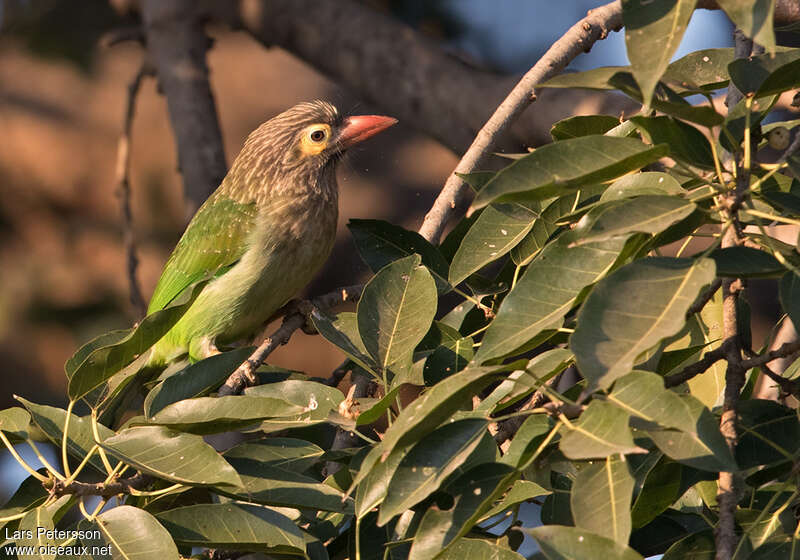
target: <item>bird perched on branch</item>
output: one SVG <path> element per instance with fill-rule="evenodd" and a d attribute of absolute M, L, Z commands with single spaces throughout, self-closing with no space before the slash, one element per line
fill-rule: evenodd
<path fill-rule="evenodd" d="M 338 216 L 338 189 L 335 172 L 338 163 L 347 149 L 396 123 L 394 118 L 373 115 L 342 117 L 334 106 L 321 100 L 299 104 L 269 120 L 251 134 L 219 187 L 195 214 L 166 264 L 148 307 L 148 314 L 164 308 L 180 294 L 202 278 L 213 275 L 181 319 L 153 347 L 148 364 L 156 367 L 186 354 L 194 361 L 218 352 L 217 347 L 254 334 L 268 318 L 310 281 L 328 257 L 334 243 Z"/>

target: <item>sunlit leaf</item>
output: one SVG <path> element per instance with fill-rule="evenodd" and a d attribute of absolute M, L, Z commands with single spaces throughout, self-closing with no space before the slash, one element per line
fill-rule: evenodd
<path fill-rule="evenodd" d="M 578 471 L 571 492 L 571 510 L 576 526 L 613 540 L 622 545 L 627 545 L 631 530 L 631 515 L 630 511 L 634 480 L 624 459 L 618 456 L 610 456 L 602 460 L 593 461 L 581 467 Z"/>
<path fill-rule="evenodd" d="M 275 554 L 283 554 L 304 556 L 306 551 L 305 539 L 301 530 L 287 517 L 268 507 L 258 505 L 230 502 L 217 504 L 200 504 L 182 507 L 162 512 L 157 515 L 158 519 L 167 529 L 178 544 L 189 546 L 259 551 Z"/>
<path fill-rule="evenodd" d="M 571 459 L 587 459 L 602 458 L 615 454 L 638 453 L 645 451 L 634 444 L 632 434 L 628 426 L 630 416 L 619 408 L 611 404 L 596 400 L 590 403 L 577 421 L 570 424 L 567 429 L 562 428 L 562 436 L 559 446 L 563 454 Z"/>
<path fill-rule="evenodd" d="M 642 90 L 645 106 L 649 105 L 655 86 L 667 68 L 672 57 L 680 43 L 695 7 L 697 0 L 663 0 L 656 10 L 647 0 L 623 0 L 622 4 L 627 52 L 634 74 Z"/>
<path fill-rule="evenodd" d="M 386 491 L 386 497 L 381 506 L 378 521 L 379 525 L 383 525 L 395 516 L 410 508 L 439 488 L 446 478 L 455 472 L 463 472 L 481 463 L 494 461 L 496 448 L 492 438 L 487 429 L 487 422 L 483 419 L 465 419 L 446 424 L 429 434 L 409 451 L 399 464 L 393 475 Z"/>
<path fill-rule="evenodd" d="M 773 28 L 773 13 L 775 9 L 775 0 L 722 0 L 717 2 L 733 22 L 746 36 L 772 52 L 775 48 L 775 36 Z"/>
<path fill-rule="evenodd" d="M 33 421 L 42 431 L 53 444 L 60 447 L 62 443 L 64 426 L 67 419 L 67 414 L 65 410 L 44 405 L 39 405 L 26 400 L 21 397 L 16 397 L 19 402 L 23 404 L 30 414 Z M 87 455 L 89 451 L 95 444 L 90 417 L 81 417 L 71 414 L 69 420 L 67 443 L 67 450 L 69 454 L 81 460 Z M 114 435 L 114 432 L 102 424 L 97 424 L 98 434 L 102 440 Z M 105 472 L 104 466 L 99 456 L 95 454 L 89 459 L 89 463 L 101 472 Z"/>
<path fill-rule="evenodd" d="M 102 447 L 114 456 L 137 469 L 155 476 L 176 482 L 198 485 L 209 485 L 222 484 L 236 486 L 241 486 L 241 481 L 232 467 L 209 445 L 200 436 L 173 431 L 161 426 L 138 426 L 123 430 L 117 434 L 102 441 Z"/>
<path fill-rule="evenodd" d="M 645 258 L 626 265 L 598 283 L 584 303 L 578 316 L 578 324 L 570 340 L 570 347 L 576 357 L 579 369 L 591 386 L 606 387 L 615 379 L 629 372 L 633 367 L 639 355 L 662 339 L 676 334 L 684 325 L 686 312 L 697 297 L 701 289 L 713 281 L 715 273 L 714 262 L 707 259 L 698 260 L 663 258 Z"/>
<path fill-rule="evenodd" d="M 457 543 L 458 539 L 467 533 L 472 526 L 488 508 L 500 493 L 504 492 L 513 479 L 518 475 L 508 466 L 495 463 L 488 463 L 470 470 L 447 486 L 445 490 L 454 500 L 453 506 L 447 509 L 429 508 L 420 521 L 409 556 L 409 560 L 433 558 L 438 553 Z"/>
<path fill-rule="evenodd" d="M 576 527 L 571 527 L 555 525 L 547 525 L 529 529 L 521 529 L 526 533 L 532 536 L 537 542 L 548 560 L 595 560 L 599 558 L 605 558 L 619 560 L 643 560 L 641 555 L 625 545 Z"/>
<path fill-rule="evenodd" d="M 437 299 L 435 282 L 426 268 L 420 266 L 420 256 L 413 255 L 396 261 L 381 269 L 365 287 L 358 305 L 357 317 L 358 329 L 365 347 L 380 368 L 385 369 L 403 360 L 410 360 L 411 353 L 429 329 L 437 309 Z"/>
<path fill-rule="evenodd" d="M 534 260 L 501 305 L 496 318 L 486 333 L 475 359 L 480 364 L 492 358 L 509 354 L 545 330 L 559 327 L 564 316 L 574 304 L 576 298 L 584 287 L 593 283 L 603 276 L 616 259 L 624 246 L 625 239 L 616 239 L 598 243 L 572 247 L 567 242 L 559 240 L 549 244 Z"/>
<path fill-rule="evenodd" d="M 476 195 L 471 207 L 474 211 L 495 201 L 524 200 L 540 200 L 578 190 L 581 186 L 610 180 L 637 169 L 667 154 L 667 146 L 647 146 L 637 139 L 605 136 L 586 136 L 552 143 L 541 147 L 502 170 Z"/>
<path fill-rule="evenodd" d="M 149 392 L 145 400 L 145 414 L 149 417 L 155 414 L 168 405 L 178 401 L 207 394 L 225 380 L 248 358 L 254 349 L 253 347 L 244 347 L 214 355 L 195 363 L 189 365 L 162 381 Z"/>
<path fill-rule="evenodd" d="M 516 203 L 493 204 L 485 208 L 464 237 L 451 263 L 449 277 L 451 283 L 458 284 L 474 272 L 509 252 L 531 229 L 535 220 L 539 215 L 539 206 L 536 202 L 525 205 Z"/>

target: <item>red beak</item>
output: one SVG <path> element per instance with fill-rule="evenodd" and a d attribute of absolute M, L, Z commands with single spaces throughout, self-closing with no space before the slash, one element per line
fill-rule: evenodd
<path fill-rule="evenodd" d="M 389 117 L 376 115 L 360 115 L 346 118 L 340 130 L 338 141 L 342 149 L 346 149 L 365 140 L 374 135 L 397 123 L 397 119 Z"/>

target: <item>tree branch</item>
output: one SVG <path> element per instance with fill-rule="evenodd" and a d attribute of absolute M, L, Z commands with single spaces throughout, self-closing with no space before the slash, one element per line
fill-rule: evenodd
<path fill-rule="evenodd" d="M 227 172 L 222 139 L 213 95 L 210 88 L 206 56 L 209 41 L 193 0 L 140 0 L 148 53 L 157 71 L 160 87 L 166 95 L 171 124 L 175 135 L 178 155 L 178 166 L 183 176 L 187 219 L 219 185 Z"/>
<path fill-rule="evenodd" d="M 622 8 L 619 0 L 610 3 L 589 12 L 587 16 L 574 25 L 550 47 L 543 57 L 527 72 L 496 110 L 480 131 L 471 145 L 449 177 L 431 209 L 425 217 L 420 234 L 432 243 L 438 243 L 444 229 L 457 208 L 462 204 L 469 191 L 468 187 L 457 174 L 467 174 L 475 171 L 487 155 L 496 145 L 499 138 L 528 105 L 536 99 L 533 87 L 559 73 L 582 52 L 586 52 L 598 40 L 604 39 L 610 30 L 619 30 L 622 26 Z"/>
<path fill-rule="evenodd" d="M 276 348 L 287 343 L 295 331 L 307 323 L 313 311 L 319 308 L 329 308 L 342 303 L 358 300 L 364 286 L 356 285 L 342 288 L 315 298 L 311 300 L 303 300 L 284 307 L 285 316 L 282 325 L 261 343 L 246 361 L 242 363 L 220 388 L 218 392 L 219 396 L 235 395 L 241 393 L 245 387 L 254 385 L 257 381 L 255 375 L 257 369 Z"/>
<path fill-rule="evenodd" d="M 142 490 L 155 481 L 155 478 L 150 475 L 140 473 L 128 478 L 120 479 L 105 484 L 103 483 L 87 483 L 76 481 L 71 482 L 67 484 L 60 480 L 55 480 L 50 491 L 57 496 L 69 495 L 80 496 L 99 496 L 107 498 L 122 494 L 130 494 L 132 490 Z"/>
<path fill-rule="evenodd" d="M 726 340 L 719 347 L 704 354 L 701 360 L 687 366 L 679 372 L 665 377 L 664 381 L 665 387 L 669 388 L 677 386 L 708 370 L 713 364 L 720 360 L 724 359 L 728 351 L 728 345 L 730 342 Z"/>
<path fill-rule="evenodd" d="M 713 297 L 722 284 L 722 280 L 717 277 L 712 283 L 697 299 L 690 307 L 687 311 L 685 315 L 687 319 L 693 315 L 701 311 Z"/>
<path fill-rule="evenodd" d="M 130 200 L 131 196 L 130 177 L 130 160 L 132 129 L 136 100 L 143 78 L 154 75 L 154 70 L 145 56 L 136 74 L 128 86 L 122 132 L 118 141 L 116 170 L 115 171 L 115 191 L 120 200 L 121 210 L 123 221 L 123 236 L 125 250 L 130 299 L 137 320 L 143 317 L 146 313 L 147 305 L 143 297 L 137 278 L 138 259 L 133 228 L 133 221 Z"/>

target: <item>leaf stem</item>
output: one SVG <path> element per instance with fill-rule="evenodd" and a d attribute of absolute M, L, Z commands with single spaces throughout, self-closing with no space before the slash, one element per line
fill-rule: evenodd
<path fill-rule="evenodd" d="M 66 478 L 56 470 L 47 460 L 35 444 L 33 440 L 28 439 L 26 441 L 36 455 L 37 457 L 47 470 L 56 478 L 60 480 L 64 480 Z"/>
<path fill-rule="evenodd" d="M 8 439 L 4 432 L 0 429 L 0 439 L 14 458 L 29 474 L 37 479 L 41 482 L 45 482 L 49 479 L 35 470 L 22 458 Z"/>
<path fill-rule="evenodd" d="M 61 452 L 62 458 L 62 466 L 65 476 L 69 477 L 71 473 L 69 467 L 67 449 L 68 437 L 68 433 L 71 415 L 75 402 L 74 400 L 70 400 L 66 411 L 65 420 L 62 436 Z"/>

